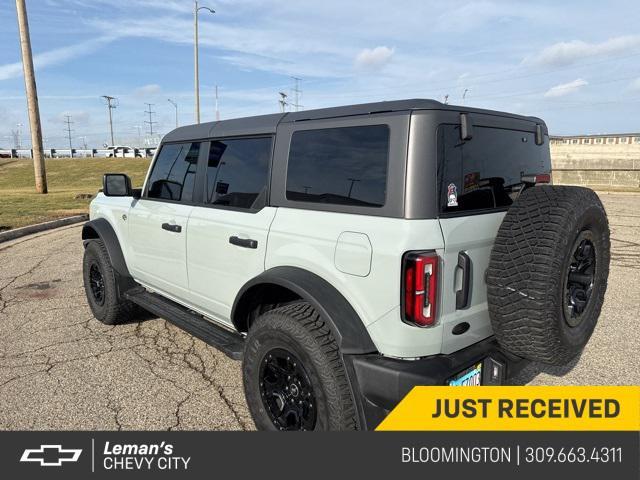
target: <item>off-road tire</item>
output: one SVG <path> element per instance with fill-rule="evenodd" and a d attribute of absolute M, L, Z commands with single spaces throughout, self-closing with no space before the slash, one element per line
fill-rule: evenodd
<path fill-rule="evenodd" d="M 266 312 L 259 316 L 251 326 L 245 344 L 243 366 L 243 378 L 245 393 L 248 405 L 256 426 L 260 430 L 280 430 L 288 428 L 278 428 L 267 413 L 260 389 L 260 366 L 269 352 L 275 349 L 284 349 L 294 354 L 303 364 L 313 387 L 317 411 L 314 430 L 357 430 L 356 409 L 339 348 L 327 323 L 308 302 L 299 301 Z"/>
<path fill-rule="evenodd" d="M 543 363 L 559 365 L 566 363 L 581 352 L 594 330 L 601 310 L 606 289 L 609 269 L 610 253 L 609 227 L 604 207 L 596 194 L 588 188 L 565 186 L 537 186 L 524 191 L 509 209 L 499 229 L 491 255 L 487 276 L 488 302 L 491 321 L 497 339 L 502 348 L 518 356 Z M 578 242 L 585 238 L 589 239 L 595 253 L 595 271 L 591 272 L 592 277 L 590 295 L 580 316 L 572 317 L 578 311 L 569 306 L 569 272 L 576 261 L 574 256 Z"/>
<path fill-rule="evenodd" d="M 120 297 L 116 281 L 116 273 L 111 264 L 108 253 L 104 244 L 101 240 L 97 239 L 89 242 L 85 249 L 83 261 L 83 276 L 85 291 L 90 308 L 95 318 L 107 325 L 113 325 L 129 321 L 132 317 L 137 308 L 132 302 Z M 102 277 L 104 285 L 103 302 L 97 300 L 91 289 L 90 278 L 91 267 L 94 266 L 98 268 Z"/>

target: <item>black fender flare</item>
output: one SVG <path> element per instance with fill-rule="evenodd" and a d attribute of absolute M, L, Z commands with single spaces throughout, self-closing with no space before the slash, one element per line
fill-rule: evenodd
<path fill-rule="evenodd" d="M 243 286 L 237 295 L 232 308 L 231 319 L 237 328 L 242 322 L 242 317 L 249 314 L 245 306 L 251 298 L 253 291 L 261 286 L 275 285 L 289 290 L 311 304 L 322 317 L 327 320 L 335 339 L 339 346 L 343 355 L 373 353 L 377 350 L 364 324 L 352 306 L 336 288 L 319 276 L 301 268 L 286 266 L 279 266 L 265 271 L 248 282 Z"/>
<path fill-rule="evenodd" d="M 82 230 L 82 239 L 85 244 L 90 240 L 99 238 L 104 244 L 106 249 L 112 266 L 118 275 L 118 285 L 121 293 L 136 285 L 128 269 L 118 238 L 112 225 L 105 218 L 99 218 L 85 223 Z"/>

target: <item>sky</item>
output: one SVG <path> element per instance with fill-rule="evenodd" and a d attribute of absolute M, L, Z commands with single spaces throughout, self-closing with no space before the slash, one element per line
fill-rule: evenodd
<path fill-rule="evenodd" d="M 546 121 L 552 134 L 640 132 L 640 4 L 635 0 L 586 1 L 570 0 L 505 1 L 499 0 L 458 1 L 236 0 L 201 0 L 199 4 L 215 9 L 215 14 L 200 10 L 200 81 L 202 122 L 215 119 L 214 92 L 217 84 L 221 119 L 279 112 L 279 92 L 285 92 L 293 102 L 294 76 L 300 78 L 300 108 L 305 109 L 405 98 L 431 98 L 452 103 L 539 116 Z M 70 115 L 73 147 L 99 147 L 109 142 L 108 111 L 101 94 L 119 98 L 114 117 L 116 144 L 142 144 L 149 131 L 146 101 L 152 104 L 154 132 L 163 134 L 175 127 L 175 111 L 168 98 L 177 103 L 180 125 L 194 123 L 193 36 L 193 2 L 189 0 L 27 0 L 45 148 L 67 147 L 65 116 Z M 13 147 L 14 132 L 20 131 L 22 145 L 29 145 L 28 122 L 14 0 L 0 1 L 0 147 Z"/>

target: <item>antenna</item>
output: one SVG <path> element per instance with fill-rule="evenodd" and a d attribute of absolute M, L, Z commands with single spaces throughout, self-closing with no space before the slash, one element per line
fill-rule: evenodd
<path fill-rule="evenodd" d="M 149 136 L 152 137 L 153 135 L 153 125 L 157 123 L 158 122 L 154 121 L 152 115 L 156 113 L 151 108 L 155 105 L 150 103 L 145 103 L 147 106 L 148 110 L 145 110 L 145 113 L 149 115 L 149 121 L 145 120 L 144 123 L 148 124 L 149 128 Z"/>

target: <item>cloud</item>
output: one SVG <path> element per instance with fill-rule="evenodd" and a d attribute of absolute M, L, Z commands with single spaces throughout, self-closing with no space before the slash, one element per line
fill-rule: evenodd
<path fill-rule="evenodd" d="M 630 86 L 629 84 L 629 89 L 636 92 L 640 92 L 640 77 L 631 82 Z"/>
<path fill-rule="evenodd" d="M 395 49 L 384 46 L 379 46 L 372 49 L 366 48 L 360 51 L 356 56 L 354 64 L 356 68 L 363 69 L 372 69 L 381 68 L 389 62 L 394 54 Z"/>
<path fill-rule="evenodd" d="M 150 84 L 137 88 L 134 92 L 134 96 L 139 97 L 146 97 L 150 96 L 159 95 L 162 91 L 161 85 L 156 84 Z"/>
<path fill-rule="evenodd" d="M 36 70 L 66 62 L 88 54 L 113 41 L 114 37 L 101 37 L 96 39 L 87 41 L 77 44 L 58 48 L 34 55 L 34 64 Z M 23 71 L 22 61 L 0 65 L 0 80 L 4 80 L 21 76 Z"/>
<path fill-rule="evenodd" d="M 544 97 L 549 98 L 555 98 L 564 96 L 573 93 L 577 91 L 584 86 L 588 85 L 588 82 L 582 79 L 577 79 L 573 81 L 563 84 L 557 85 L 549 89 L 544 95 Z"/>
<path fill-rule="evenodd" d="M 59 123 L 61 124 L 66 122 L 66 115 L 71 116 L 70 121 L 76 123 L 81 124 L 85 124 L 89 123 L 90 119 L 90 113 L 85 110 L 68 110 L 60 113 L 54 116 L 49 119 L 52 123 Z"/>
<path fill-rule="evenodd" d="M 578 40 L 557 43 L 545 48 L 537 54 L 528 57 L 522 62 L 525 64 L 541 66 L 563 66 L 572 64 L 580 59 L 614 55 L 627 52 L 640 46 L 640 35 L 628 35 L 615 37 L 599 43 L 591 43 Z"/>

